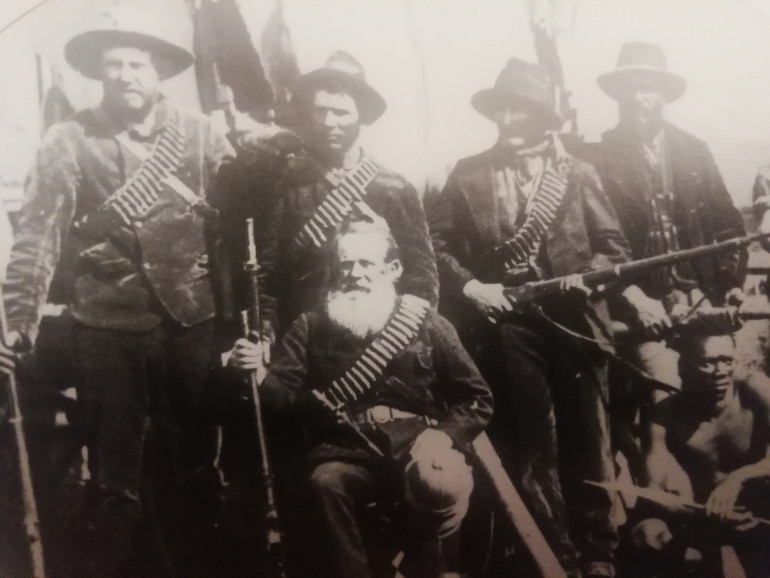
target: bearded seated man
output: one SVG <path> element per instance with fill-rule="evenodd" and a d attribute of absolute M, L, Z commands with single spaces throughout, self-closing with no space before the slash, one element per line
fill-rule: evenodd
<path fill-rule="evenodd" d="M 309 455 L 310 480 L 337 578 L 364 578 L 372 574 L 362 533 L 362 514 L 370 503 L 395 498 L 402 503 L 413 536 L 405 563 L 411 560 L 411 571 L 404 574 L 422 578 L 454 575 L 457 571 L 459 526 L 467 511 L 474 480 L 467 460 L 473 439 L 487 426 L 492 414 L 492 397 L 488 386 L 461 345 L 453 327 L 419 298 L 397 295 L 395 287 L 402 270 L 397 247 L 383 220 L 347 224 L 335 242 L 332 286 L 320 310 L 301 315 L 289 329 L 274 354 L 270 370 L 260 387 L 263 402 L 275 412 L 292 413 L 306 427 L 311 444 Z M 237 341 L 228 364 L 243 369 L 259 370 L 263 365 L 263 345 L 244 339 Z"/>
<path fill-rule="evenodd" d="M 770 406 L 770 380 L 765 374 L 751 373 L 741 376 L 736 375 L 736 345 L 729 318 L 716 314 L 705 314 L 690 321 L 673 344 L 680 355 L 679 367 L 682 380 L 682 391 L 658 403 L 653 416 L 652 437 L 647 457 L 650 487 L 662 491 L 665 512 L 658 511 L 632 528 L 632 540 L 637 547 L 648 553 L 655 551 L 672 565 L 681 564 L 686 548 L 703 562 L 697 575 L 765 577 L 770 569 L 770 527 L 754 516 L 767 517 L 770 492 L 770 458 L 768 454 Z M 686 502 L 704 504 L 705 508 L 686 507 Z M 736 564 L 742 565 L 744 574 L 730 568 Z"/>

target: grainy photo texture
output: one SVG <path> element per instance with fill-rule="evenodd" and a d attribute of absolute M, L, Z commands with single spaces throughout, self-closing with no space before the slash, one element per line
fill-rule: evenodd
<path fill-rule="evenodd" d="M 9 577 L 532 578 L 765 578 L 770 575 L 770 382 L 768 378 L 770 205 L 770 12 L 760 0 L 5 0 L 0 12 L 0 575 Z"/>

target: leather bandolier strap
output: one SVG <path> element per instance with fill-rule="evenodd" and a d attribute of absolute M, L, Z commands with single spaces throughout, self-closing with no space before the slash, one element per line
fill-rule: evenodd
<path fill-rule="evenodd" d="M 323 391 L 313 390 L 313 394 L 326 405 L 337 411 L 347 404 L 357 400 L 372 388 L 374 384 L 383 374 L 389 362 L 410 345 L 419 332 L 429 308 L 429 303 L 423 299 L 409 294 L 402 296 L 396 310 L 379 334 L 362 353 L 352 366 L 341 376 L 333 381 L 331 385 Z"/>
<path fill-rule="evenodd" d="M 319 248 L 326 244 L 330 232 L 339 225 L 350 212 L 354 203 L 363 200 L 366 194 L 366 187 L 381 169 L 379 163 L 365 153 L 360 163 L 353 171 L 344 176 L 337 186 L 328 193 L 316 209 L 313 215 L 294 238 L 293 245 L 295 250 L 302 250 L 312 245 Z"/>
<path fill-rule="evenodd" d="M 564 199 L 568 184 L 566 172 L 556 168 L 554 159 L 549 158 L 544 169 L 543 177 L 540 186 L 532 203 L 532 207 L 524 223 L 512 237 L 493 250 L 490 255 L 495 260 L 494 269 L 502 265 L 508 270 L 526 265 L 529 259 L 537 254 L 541 243 L 544 236 L 553 223 Z"/>
<path fill-rule="evenodd" d="M 80 228 L 96 229 L 108 233 L 116 226 L 130 226 L 132 222 L 147 215 L 157 202 L 164 185 L 164 180 L 177 171 L 185 150 L 185 136 L 181 116 L 175 109 L 169 107 L 169 117 L 151 153 L 141 164 L 139 168 L 127 182 L 109 197 L 94 211 L 84 216 L 77 225 Z"/>

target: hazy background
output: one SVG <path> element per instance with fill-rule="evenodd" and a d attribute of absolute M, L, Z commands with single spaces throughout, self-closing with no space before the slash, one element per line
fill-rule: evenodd
<path fill-rule="evenodd" d="M 347 49 L 364 64 L 369 80 L 387 99 L 389 110 L 366 134 L 366 143 L 377 157 L 422 188 L 427 179 L 440 184 L 457 159 L 491 146 L 495 136 L 494 127 L 470 107 L 469 100 L 474 91 L 491 86 L 510 55 L 535 60 L 526 0 L 284 0 L 284 12 L 301 71 L 306 72 L 321 65 L 332 50 Z M 708 142 L 738 206 L 749 205 L 751 186 L 759 163 L 770 162 L 770 24 L 768 0 L 574 0 L 562 2 L 559 42 L 566 77 L 578 114 L 580 131 L 591 141 L 616 123 L 615 104 L 597 88 L 595 77 L 614 68 L 620 46 L 626 40 L 649 40 L 664 46 L 670 69 L 686 78 L 689 87 L 683 98 L 666 109 L 670 120 Z M 63 86 L 77 108 L 99 101 L 99 84 L 79 78 L 61 59 L 63 42 L 87 25 L 109 0 L 51 0 L 0 36 L 0 195 L 13 205 L 39 139 L 39 98 L 36 54 L 43 64 L 45 84 L 52 66 L 60 71 Z M 190 21 L 180 0 L 135 0 L 139 4 L 162 10 L 175 34 L 190 35 Z M 273 0 L 240 0 L 257 46 Z M 197 107 L 197 92 L 190 71 L 168 84 L 167 93 L 188 106 Z M 0 6 L 1 26 L 40 0 L 4 0 Z"/>

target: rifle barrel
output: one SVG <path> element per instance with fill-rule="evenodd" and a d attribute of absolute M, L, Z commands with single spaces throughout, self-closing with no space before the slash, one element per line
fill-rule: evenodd
<path fill-rule="evenodd" d="M 264 502 L 266 511 L 265 516 L 266 545 L 268 569 L 268 577 L 286 578 L 283 562 L 282 539 L 276 502 L 273 476 L 269 458 L 261 401 L 258 389 L 259 385 L 258 371 L 249 372 L 249 382 L 254 413 L 256 432 L 260 455 L 260 462 L 265 498 Z M 260 341 L 263 341 L 261 313 L 259 303 L 259 268 L 254 231 L 254 220 L 248 217 L 247 222 L 248 246 L 248 260 L 243 264 L 249 278 L 250 299 L 249 312 L 242 312 L 242 319 L 244 334 L 248 339 L 252 328 L 257 332 Z"/>
<path fill-rule="evenodd" d="M 725 252 L 735 251 L 747 246 L 755 241 L 770 238 L 770 233 L 762 233 L 754 235 L 730 239 L 715 243 L 641 259 L 625 263 L 620 263 L 612 267 L 600 269 L 583 274 L 583 280 L 586 286 L 593 287 L 617 281 L 638 272 L 659 267 L 668 266 L 695 259 L 706 257 Z M 567 277 L 558 277 L 551 279 L 526 283 L 518 287 L 514 287 L 506 289 L 506 295 L 515 303 L 525 302 L 558 292 L 562 283 Z"/>
<path fill-rule="evenodd" d="M 24 516 L 23 522 L 29 548 L 31 568 L 34 578 L 45 578 L 45 568 L 39 518 L 32 477 L 29 457 L 23 425 L 23 418 L 20 406 L 16 377 L 13 372 L 7 372 L 10 403 L 10 416 L 9 420 L 13 425 L 14 437 L 16 444 L 17 455 Z M 8 326 L 3 293 L 0 286 L 0 329 L 4 340 L 8 334 Z"/>

